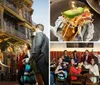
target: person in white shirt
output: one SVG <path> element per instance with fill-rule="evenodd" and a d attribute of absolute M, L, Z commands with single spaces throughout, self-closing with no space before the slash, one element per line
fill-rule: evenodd
<path fill-rule="evenodd" d="M 89 69 L 89 74 L 93 75 L 95 76 L 90 77 L 91 82 L 96 83 L 97 81 L 97 76 L 99 76 L 99 69 L 97 64 L 95 64 L 95 59 L 93 57 L 91 60 L 91 64 L 84 64 L 83 66 L 87 69 Z"/>
<path fill-rule="evenodd" d="M 99 70 L 100 72 L 100 55 L 95 52 L 93 52 L 94 56 L 98 58 L 98 62 Z"/>

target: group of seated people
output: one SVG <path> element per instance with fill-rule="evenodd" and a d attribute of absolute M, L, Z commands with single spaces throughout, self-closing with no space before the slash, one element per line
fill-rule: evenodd
<path fill-rule="evenodd" d="M 87 73 L 91 75 L 91 77 L 89 77 L 89 80 L 93 83 L 97 83 L 98 81 L 98 79 L 100 75 L 99 73 L 100 69 L 100 55 L 95 52 L 92 51 L 90 55 L 88 50 L 85 51 L 83 56 L 82 56 L 80 60 L 79 61 L 79 56 L 77 55 L 77 51 L 75 51 L 77 50 L 73 51 L 72 56 L 69 56 L 67 50 L 64 50 L 63 55 L 64 56 L 59 57 L 57 61 L 55 60 L 57 59 L 53 58 L 50 65 L 52 67 L 50 68 L 55 67 L 54 74 L 51 70 L 51 76 L 50 74 L 51 80 L 51 85 L 55 85 L 53 78 L 54 78 L 54 75 L 61 80 L 67 79 L 67 78 L 70 74 L 70 80 L 74 81 L 77 80 L 78 80 L 78 76 L 74 76 L 76 75 L 80 75 L 81 74 L 83 69 L 81 68 L 85 67 L 84 68 L 89 70 L 89 73 Z M 86 83 L 87 82 L 83 83 L 86 84 Z"/>

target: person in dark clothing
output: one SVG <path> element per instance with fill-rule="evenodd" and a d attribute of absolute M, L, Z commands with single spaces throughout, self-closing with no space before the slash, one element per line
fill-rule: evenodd
<path fill-rule="evenodd" d="M 91 62 L 91 56 L 89 55 L 89 51 L 87 50 L 86 49 L 85 54 L 82 59 L 82 62 L 90 64 Z"/>
<path fill-rule="evenodd" d="M 29 44 L 25 44 L 25 46 L 23 47 L 25 47 L 22 54 L 19 56 L 19 58 L 18 63 L 19 61 L 18 65 L 19 63 L 18 68 L 18 82 L 20 85 L 24 85 L 25 84 L 24 81 L 24 77 L 23 79 L 24 76 L 26 63 L 29 63 L 30 56 L 30 52 L 29 51 L 31 48 Z M 32 83 L 29 84 L 32 85 Z"/>
<path fill-rule="evenodd" d="M 17 80 L 18 78 L 18 82 L 20 85 L 24 85 L 25 84 L 21 81 L 21 77 L 24 75 L 24 71 L 25 63 L 21 61 L 24 59 L 24 54 L 25 56 L 24 52 L 22 53 L 21 53 L 18 59 L 18 75 Z"/>
<path fill-rule="evenodd" d="M 77 63 L 78 65 L 78 60 L 77 51 L 75 51 L 77 50 L 73 51 L 73 57 L 76 65 Z"/>
<path fill-rule="evenodd" d="M 66 64 L 64 63 L 62 58 L 59 58 L 57 68 L 56 66 L 55 74 L 57 75 L 58 79 L 62 80 L 66 79 L 68 75 L 67 68 Z"/>
<path fill-rule="evenodd" d="M 32 58 L 35 59 L 37 67 L 42 77 L 44 84 L 45 85 L 49 85 L 49 40 L 45 34 L 43 33 L 44 27 L 42 24 L 38 24 L 36 27 L 36 34 L 33 38 L 32 36 Z"/>
<path fill-rule="evenodd" d="M 67 50 L 64 50 L 63 54 L 62 58 L 63 56 L 63 61 L 69 64 L 70 62 L 70 57 L 68 55 Z"/>
<path fill-rule="evenodd" d="M 25 84 L 21 81 L 21 77 L 24 76 L 24 68 L 25 68 L 23 64 L 23 67 L 19 69 L 18 74 L 18 82 L 20 85 L 24 85 Z"/>

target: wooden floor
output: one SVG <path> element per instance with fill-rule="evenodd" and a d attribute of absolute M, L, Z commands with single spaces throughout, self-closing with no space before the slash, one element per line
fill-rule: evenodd
<path fill-rule="evenodd" d="M 1 82 L 0 80 L 0 85 L 18 85 L 18 83 L 16 82 Z"/>
<path fill-rule="evenodd" d="M 0 85 L 20 85 L 16 82 L 1 82 L 0 80 Z M 30 84 L 26 84 L 24 85 L 28 85 Z M 37 83 L 36 85 L 38 85 Z"/>

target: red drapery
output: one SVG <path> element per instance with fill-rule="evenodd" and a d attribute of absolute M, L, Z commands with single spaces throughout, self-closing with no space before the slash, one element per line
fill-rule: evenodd
<path fill-rule="evenodd" d="M 60 58 L 63 54 L 63 51 L 51 51 L 50 54 L 50 59 L 52 60 L 53 57 L 57 58 L 56 59 L 57 61 L 59 56 Z M 83 54 L 84 56 L 84 52 L 80 52 L 78 51 L 77 53 L 79 61 L 80 61 L 80 60 L 82 56 Z M 71 56 L 72 56 L 72 51 L 68 51 L 68 55 Z M 98 54 L 100 54 L 100 51 L 97 51 Z M 93 53 L 89 52 L 90 55 Z"/>

